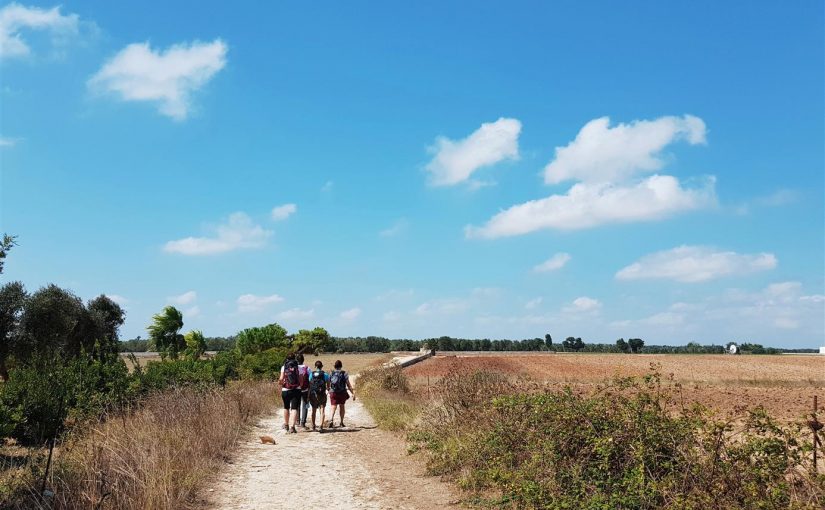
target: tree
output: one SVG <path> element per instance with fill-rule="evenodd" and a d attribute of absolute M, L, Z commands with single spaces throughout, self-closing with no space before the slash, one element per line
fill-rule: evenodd
<path fill-rule="evenodd" d="M 18 355 L 25 359 L 37 353 L 48 357 L 55 356 L 76 357 L 84 347 L 89 347 L 89 342 L 86 337 L 92 321 L 82 301 L 71 292 L 52 284 L 38 290 L 27 299 L 20 321 L 20 331 L 21 335 Z"/>
<path fill-rule="evenodd" d="M 644 345 L 644 340 L 637 338 L 632 338 L 628 340 L 628 344 L 630 348 L 631 352 L 636 353 L 640 352 Z"/>
<path fill-rule="evenodd" d="M 545 345 L 547 348 L 551 348 L 553 344 L 553 341 L 551 336 L 548 332 L 548 334 L 545 334 Z"/>
<path fill-rule="evenodd" d="M 185 347 L 185 342 L 184 337 L 178 333 L 183 326 L 183 317 L 181 312 L 172 306 L 166 306 L 161 313 L 153 315 L 153 323 L 147 327 L 151 342 L 164 360 L 167 355 L 173 359 L 177 359 L 178 355 Z"/>
<path fill-rule="evenodd" d="M 583 341 L 580 337 L 576 337 L 573 343 L 573 350 L 577 352 L 585 348 L 585 344 Z"/>
<path fill-rule="evenodd" d="M 258 353 L 274 347 L 282 348 L 286 349 L 290 347 L 290 341 L 287 337 L 286 330 L 278 324 L 274 323 L 261 327 L 254 327 L 245 329 L 238 333 L 236 337 L 236 349 L 242 355 Z"/>
<path fill-rule="evenodd" d="M 575 338 L 573 337 L 568 337 L 562 342 L 562 347 L 563 345 L 564 349 L 568 349 L 573 350 L 575 342 Z"/>
<path fill-rule="evenodd" d="M 8 381 L 7 358 L 14 353 L 17 347 L 20 320 L 28 295 L 22 283 L 18 282 L 10 282 L 0 288 L 0 377 L 4 381 Z"/>
<path fill-rule="evenodd" d="M 206 341 L 203 334 L 200 330 L 192 330 L 185 334 L 184 338 L 186 345 L 186 354 L 190 359 L 195 360 L 199 359 L 206 350 Z"/>
<path fill-rule="evenodd" d="M 627 341 L 626 341 L 622 338 L 621 338 L 616 341 L 616 347 L 620 352 L 627 353 L 630 349 L 630 347 Z"/>
<path fill-rule="evenodd" d="M 0 274 L 2 274 L 4 266 L 4 262 L 8 252 L 10 251 L 12 247 L 16 246 L 16 236 L 12 236 L 4 233 L 2 240 L 0 242 Z"/>
<path fill-rule="evenodd" d="M 118 354 L 119 329 L 125 321 L 125 312 L 121 306 L 105 295 L 101 295 L 87 303 L 87 310 L 94 324 L 92 333 L 93 338 L 96 342 L 96 355 L 102 360 L 110 358 Z"/>
<path fill-rule="evenodd" d="M 292 348 L 303 353 L 312 353 L 331 352 L 335 350 L 335 342 L 325 328 L 317 327 L 312 330 L 299 330 L 294 337 L 292 344 Z M 378 337 L 368 337 L 365 342 L 375 341 Z M 389 340 L 383 339 L 388 346 Z"/>

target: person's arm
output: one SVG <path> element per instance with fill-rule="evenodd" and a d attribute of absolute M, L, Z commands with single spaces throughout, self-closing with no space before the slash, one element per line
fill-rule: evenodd
<path fill-rule="evenodd" d="M 330 378 L 329 374 L 325 373 L 324 375 L 325 381 L 326 391 L 329 392 L 330 390 Z"/>
<path fill-rule="evenodd" d="M 346 381 L 347 386 L 352 394 L 352 398 L 354 402 L 356 399 L 354 390 L 352 384 L 351 384 L 349 376 L 347 376 Z"/>
<path fill-rule="evenodd" d="M 282 366 L 280 371 L 280 375 L 278 380 L 278 384 L 282 389 L 283 387 L 284 371 L 284 367 Z"/>

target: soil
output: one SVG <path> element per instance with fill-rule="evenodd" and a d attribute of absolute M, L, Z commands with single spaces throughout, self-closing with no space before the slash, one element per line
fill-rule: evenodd
<path fill-rule="evenodd" d="M 419 390 L 426 392 L 427 380 L 433 385 L 441 378 L 459 371 L 489 370 L 560 386 L 569 385 L 586 390 L 618 376 L 639 376 L 651 373 L 651 364 L 656 365 L 664 380 L 671 378 L 682 385 L 682 395 L 686 402 L 698 402 L 721 414 L 736 414 L 743 408 L 752 408 L 761 404 L 772 416 L 785 421 L 798 421 L 812 410 L 812 397 L 817 394 L 821 403 L 825 401 L 825 356 L 785 355 L 685 355 L 524 353 L 441 353 L 434 358 L 405 370 L 406 375 L 414 381 Z"/>
<path fill-rule="evenodd" d="M 261 510 L 286 508 L 290 506 L 366 509 L 420 509 L 447 508 L 458 503 L 459 496 L 449 485 L 425 474 L 422 459 L 407 454 L 403 439 L 378 429 L 360 402 L 349 400 L 346 405 L 345 428 L 323 433 L 305 432 L 298 426 L 298 434 L 287 434 L 280 429 L 283 423 L 282 409 L 261 421 L 241 447 L 232 463 L 206 491 L 204 504 L 205 508 L 234 510 L 249 509 Z M 260 435 L 272 436 L 277 444 L 261 444 Z"/>

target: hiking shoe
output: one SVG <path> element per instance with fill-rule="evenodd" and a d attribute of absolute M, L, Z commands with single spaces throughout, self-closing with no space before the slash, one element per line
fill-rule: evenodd
<path fill-rule="evenodd" d="M 339 426 L 340 428 L 344 428 L 345 426 L 345 425 L 342 421 Z"/>
<path fill-rule="evenodd" d="M 319 430 L 319 433 L 323 434 L 325 431 L 324 427 L 322 425 Z"/>
<path fill-rule="evenodd" d="M 296 428 L 293 426 L 290 431 L 290 433 L 296 434 L 297 432 Z"/>
<path fill-rule="evenodd" d="M 285 425 L 282 425 L 282 430 L 289 431 L 289 426 L 287 424 L 283 424 Z"/>

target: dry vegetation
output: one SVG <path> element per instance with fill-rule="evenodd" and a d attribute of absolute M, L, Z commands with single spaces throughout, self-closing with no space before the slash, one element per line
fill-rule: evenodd
<path fill-rule="evenodd" d="M 673 377 L 674 381 L 681 383 L 683 397 L 690 402 L 698 402 L 721 413 L 734 412 L 743 407 L 764 406 L 772 416 L 788 421 L 797 419 L 810 411 L 813 394 L 820 394 L 820 401 L 825 401 L 825 357 L 784 355 L 767 356 L 684 355 L 567 354 L 498 354 L 440 355 L 425 363 L 415 365 L 406 372 L 417 392 L 426 392 L 427 377 L 432 385 L 441 378 L 457 371 L 485 370 L 559 386 L 569 385 L 586 390 L 615 377 L 642 376 L 649 372 L 651 363 L 656 364 L 663 375 Z"/>
<path fill-rule="evenodd" d="M 20 508 L 107 509 L 129 509 L 188 508 L 200 484 L 224 464 L 249 426 L 262 414 L 273 412 L 275 405 L 275 389 L 273 383 L 255 382 L 240 382 L 223 389 L 173 389 L 155 394 L 133 412 L 124 412 L 87 427 L 80 427 L 77 437 L 69 437 L 58 449 L 49 485 L 55 493 L 52 501 L 43 501 L 33 493 L 30 499 L 16 503 Z"/>

